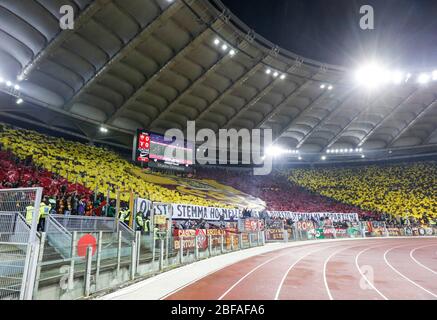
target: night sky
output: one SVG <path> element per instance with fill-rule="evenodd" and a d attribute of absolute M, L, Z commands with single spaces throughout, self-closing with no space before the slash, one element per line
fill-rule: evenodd
<path fill-rule="evenodd" d="M 228 8 L 250 27 L 266 38 L 282 47 L 305 57 L 315 59 L 323 62 L 347 66 L 354 66 L 373 57 L 394 67 L 421 69 L 437 68 L 437 0 L 222 0 Z M 373 6 L 375 13 L 375 29 L 365 31 L 360 28 L 359 23 L 361 16 L 359 12 L 360 7 L 365 4 Z"/>

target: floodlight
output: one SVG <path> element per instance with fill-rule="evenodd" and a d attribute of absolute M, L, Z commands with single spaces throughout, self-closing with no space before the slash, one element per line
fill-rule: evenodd
<path fill-rule="evenodd" d="M 279 74 L 276 70 L 273 74 L 273 77 L 276 77 L 274 78 L 278 77 Z"/>
<path fill-rule="evenodd" d="M 387 70 L 376 63 L 372 63 L 362 67 L 362 68 L 358 69 L 355 76 L 356 80 L 359 84 L 371 89 L 376 87 L 389 81 L 390 79 L 390 74 Z"/>
<path fill-rule="evenodd" d="M 323 83 L 320 87 L 321 89 L 325 89 L 326 85 L 324 84 Z"/>
<path fill-rule="evenodd" d="M 405 77 L 403 73 L 399 71 L 396 71 L 392 73 L 392 80 L 394 84 L 398 84 L 402 83 L 402 82 Z"/>
<path fill-rule="evenodd" d="M 421 73 L 418 77 L 418 82 L 421 84 L 425 84 L 429 82 L 431 77 L 430 76 L 429 74 L 425 73 Z"/>
<path fill-rule="evenodd" d="M 332 84 L 331 86 L 330 84 L 328 87 L 328 90 L 332 90 L 333 88 Z"/>
<path fill-rule="evenodd" d="M 322 160 L 324 161 L 328 158 L 326 156 L 322 156 L 321 159 Z"/>
<path fill-rule="evenodd" d="M 13 86 L 12 85 L 11 81 L 7 81 L 6 84 L 6 86 L 11 87 L 9 86 Z"/>
<path fill-rule="evenodd" d="M 223 51 L 226 51 L 228 48 L 229 47 L 225 44 L 223 44 L 221 48 L 222 48 Z"/>
<path fill-rule="evenodd" d="M 214 43 L 216 46 L 220 44 L 220 40 L 216 38 L 214 41 Z"/>
<path fill-rule="evenodd" d="M 231 49 L 229 53 L 231 56 L 234 56 L 236 53 L 234 49 Z"/>
<path fill-rule="evenodd" d="M 16 104 L 20 105 L 21 104 L 23 103 L 23 99 L 21 98 L 19 98 L 16 100 Z"/>
<path fill-rule="evenodd" d="M 284 80 L 286 77 L 285 73 L 284 75 L 283 73 L 280 77 L 281 80 Z"/>
<path fill-rule="evenodd" d="M 271 74 L 271 69 L 267 69 L 266 72 L 266 74 Z"/>

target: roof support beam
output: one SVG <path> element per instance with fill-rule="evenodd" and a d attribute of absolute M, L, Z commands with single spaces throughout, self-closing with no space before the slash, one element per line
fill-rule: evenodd
<path fill-rule="evenodd" d="M 245 112 L 253 106 L 261 99 L 265 96 L 272 91 L 276 84 L 280 82 L 281 80 L 279 74 L 278 76 L 268 83 L 268 85 L 266 86 L 247 103 L 231 118 L 229 120 L 224 127 L 228 128 Z M 296 61 L 285 73 L 286 74 L 292 73 L 294 71 L 299 68 L 302 64 L 300 61 Z"/>
<path fill-rule="evenodd" d="M 47 103 L 33 97 L 25 95 L 26 94 L 21 93 L 20 97 L 26 102 L 32 104 L 36 106 L 50 110 L 56 113 L 61 114 L 68 117 L 86 122 L 95 125 L 100 126 L 101 122 L 85 116 L 83 115 L 76 114 L 66 111 L 59 107 L 51 105 Z M 135 134 L 135 130 L 128 130 L 116 127 L 109 125 L 104 125 L 109 129 L 115 131 L 122 132 L 131 135 Z M 5 93 L 10 94 L 9 92 L 1 88 L 0 87 L 0 91 Z"/>
<path fill-rule="evenodd" d="M 358 147 L 361 147 L 376 131 L 378 129 L 383 125 L 385 121 L 393 116 L 399 108 L 412 98 L 419 90 L 419 88 L 415 88 L 409 95 L 392 109 L 387 116 L 383 117 L 365 136 L 358 145 Z"/>
<path fill-rule="evenodd" d="M 178 52 L 173 56 L 163 65 L 150 77 L 144 81 L 142 85 L 136 89 L 136 91 L 116 110 L 109 116 L 105 123 L 109 123 L 113 121 L 131 104 L 158 79 L 162 72 L 168 69 L 173 66 L 176 62 L 178 60 L 185 56 L 192 48 L 200 44 L 209 33 L 210 35 L 210 30 L 208 26 L 205 26 L 204 30 L 198 35 L 193 38 Z M 221 21 L 215 20 L 213 24 L 220 23 L 221 25 Z"/>
<path fill-rule="evenodd" d="M 430 144 L 430 142 L 433 137 L 436 132 L 437 134 L 437 128 L 435 128 L 424 141 L 425 146 L 426 145 Z"/>
<path fill-rule="evenodd" d="M 268 84 L 251 99 L 238 111 L 230 118 L 224 126 L 226 128 L 228 128 L 232 126 L 232 125 L 238 118 L 241 115 L 251 107 L 256 104 L 259 100 L 271 91 L 272 89 L 277 83 L 278 78 L 272 80 L 270 80 Z"/>
<path fill-rule="evenodd" d="M 353 90 L 352 90 L 348 92 L 341 98 L 343 99 L 339 99 L 331 112 L 330 112 L 317 123 L 299 142 L 296 147 L 296 148 L 300 148 L 314 132 L 316 132 L 321 126 L 325 124 L 326 120 L 330 119 L 341 107 L 351 96 L 353 92 Z"/>
<path fill-rule="evenodd" d="M 337 142 L 345 132 L 347 132 L 351 126 L 355 121 L 359 119 L 359 117 L 369 111 L 370 109 L 379 97 L 380 96 L 375 96 L 375 98 L 369 103 L 367 107 L 358 112 L 357 115 L 353 117 L 343 129 L 338 133 L 334 136 L 334 137 L 323 150 L 324 151 L 329 148 Z"/>
<path fill-rule="evenodd" d="M 229 53 L 224 54 L 220 56 L 220 57 L 212 66 L 207 69 L 195 80 L 184 90 L 162 111 L 156 119 L 155 118 L 149 126 L 152 127 L 164 116 L 170 113 L 173 108 L 181 101 L 198 85 L 203 81 L 209 77 L 218 67 L 225 63 L 232 58 Z M 239 42 L 236 49 L 239 49 L 243 42 Z"/>
<path fill-rule="evenodd" d="M 266 56 L 263 56 L 257 60 L 255 64 L 246 71 L 224 91 L 217 96 L 210 104 L 207 108 L 206 108 L 197 116 L 196 121 L 202 118 L 207 114 L 214 108 L 221 103 L 225 96 L 231 93 L 237 87 L 242 85 L 252 76 L 263 66 L 262 62 Z"/>
<path fill-rule="evenodd" d="M 393 145 L 400 137 L 410 129 L 420 120 L 426 115 L 428 111 L 432 109 L 437 103 L 437 96 L 434 96 L 434 97 L 433 101 L 426 106 L 411 122 L 407 125 L 395 136 L 393 138 L 387 145 L 389 147 Z"/>
<path fill-rule="evenodd" d="M 290 103 L 293 99 L 297 97 L 307 88 L 313 84 L 314 84 L 314 80 L 307 80 L 309 81 L 305 81 L 302 85 L 296 87 L 296 89 L 294 90 L 279 103 L 279 104 L 272 108 L 272 110 L 256 125 L 255 129 L 256 129 L 260 128 L 278 114 L 282 108 Z"/>
<path fill-rule="evenodd" d="M 86 140 L 92 142 L 90 141 L 95 142 L 112 146 L 129 150 L 132 148 L 125 145 L 109 142 L 102 140 L 95 140 L 85 135 L 80 134 L 73 132 L 60 128 L 50 125 L 45 124 L 41 122 L 35 121 L 19 116 L 4 112 L 0 112 L 0 116 L 2 116 L 13 119 L 32 124 L 41 127 L 72 136 Z"/>
<path fill-rule="evenodd" d="M 290 123 L 284 127 L 274 140 L 274 142 L 275 142 L 292 127 L 296 124 L 296 122 L 301 116 L 310 111 L 314 108 L 316 104 L 325 98 L 332 91 L 322 91 L 310 104 L 300 111 L 296 117 L 294 117 Z"/>
<path fill-rule="evenodd" d="M 165 21 L 169 20 L 182 6 L 181 2 L 177 1 L 168 6 L 165 10 L 143 29 L 138 32 L 134 37 L 114 55 L 98 70 L 94 76 L 87 80 L 85 84 L 66 102 L 63 108 L 65 110 L 70 110 L 77 99 L 80 96 L 95 83 L 101 79 L 110 69 L 115 64 L 119 62 L 145 40 L 143 39 L 151 34 L 163 25 Z"/>
<path fill-rule="evenodd" d="M 24 67 L 22 71 L 18 76 L 18 80 L 23 80 L 27 78 L 34 69 L 38 68 L 41 62 L 48 57 L 66 41 L 75 31 L 74 29 L 66 29 L 60 31 L 57 36 L 53 38 L 49 44 L 42 50 Z M 75 21 L 75 30 L 79 29 L 82 25 L 86 24 L 93 16 L 107 4 L 112 0 L 96 0 L 87 7 L 79 16 Z"/>

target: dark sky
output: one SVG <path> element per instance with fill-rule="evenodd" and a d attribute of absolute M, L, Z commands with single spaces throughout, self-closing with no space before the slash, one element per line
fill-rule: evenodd
<path fill-rule="evenodd" d="M 278 45 L 303 56 L 324 62 L 346 66 L 353 66 L 374 56 L 379 60 L 390 64 L 395 67 L 421 69 L 437 68 L 437 0 L 222 0 L 239 18 L 258 33 Z M 361 5 L 373 5 L 375 13 L 375 29 L 363 31 L 359 26 L 361 16 L 359 10 Z"/>

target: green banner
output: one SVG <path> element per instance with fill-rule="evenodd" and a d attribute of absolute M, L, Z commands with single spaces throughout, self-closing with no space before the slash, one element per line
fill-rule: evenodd
<path fill-rule="evenodd" d="M 323 228 L 319 228 L 315 230 L 316 234 L 315 232 L 315 237 L 318 239 L 323 239 L 325 238 L 324 234 L 324 230 Z"/>

